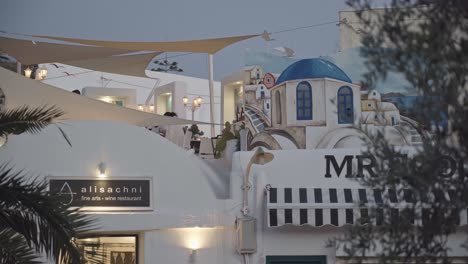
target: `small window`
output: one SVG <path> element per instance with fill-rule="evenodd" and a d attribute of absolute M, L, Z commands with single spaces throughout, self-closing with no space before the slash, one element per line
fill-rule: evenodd
<path fill-rule="evenodd" d="M 312 90 L 310 84 L 307 82 L 300 82 L 296 88 L 296 102 L 297 120 L 311 120 L 313 119 L 312 106 Z"/>
<path fill-rule="evenodd" d="M 275 99 L 276 107 L 275 105 L 276 111 L 276 122 L 277 124 L 281 124 L 282 119 L 281 112 L 281 96 L 280 91 L 276 91 L 275 94 Z"/>
<path fill-rule="evenodd" d="M 112 102 L 114 103 L 113 104 L 120 106 L 124 106 L 124 101 L 120 100 L 116 100 Z"/>
<path fill-rule="evenodd" d="M 344 87 L 339 88 L 337 95 L 338 101 L 338 123 L 341 124 L 352 124 L 354 121 L 354 114 L 353 97 L 353 93 L 351 88 L 347 86 L 342 86 Z"/>
<path fill-rule="evenodd" d="M 371 104 L 368 104 L 368 107 L 371 107 Z"/>

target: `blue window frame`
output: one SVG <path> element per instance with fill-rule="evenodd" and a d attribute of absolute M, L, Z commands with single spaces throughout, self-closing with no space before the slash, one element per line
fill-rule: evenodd
<path fill-rule="evenodd" d="M 351 88 L 347 86 L 344 86 L 338 89 L 338 123 L 341 124 L 350 124 L 354 123 L 354 114 L 353 97 L 353 93 Z"/>
<path fill-rule="evenodd" d="M 296 88 L 296 104 L 297 116 L 297 120 L 311 120 L 313 119 L 312 108 L 312 90 L 310 84 L 307 82 L 300 82 Z"/>
<path fill-rule="evenodd" d="M 266 256 L 266 264 L 325 264 L 327 263 L 326 258 L 326 256 Z"/>

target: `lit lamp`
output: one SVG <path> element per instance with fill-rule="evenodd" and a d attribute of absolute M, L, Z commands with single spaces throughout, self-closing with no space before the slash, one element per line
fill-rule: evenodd
<path fill-rule="evenodd" d="M 106 176 L 106 164 L 104 162 L 100 162 L 98 165 L 98 170 L 100 179 L 101 178 L 105 178 Z"/>
<path fill-rule="evenodd" d="M 189 100 L 187 96 L 184 96 L 182 99 L 183 104 L 184 102 L 184 106 L 190 108 L 192 112 L 192 120 L 194 120 L 194 113 L 197 109 L 202 106 L 201 105 L 203 101 L 202 97 L 198 96 L 197 97 L 193 99 L 192 103 L 190 106 L 188 103 Z"/>
<path fill-rule="evenodd" d="M 248 204 L 248 191 L 249 191 L 251 187 L 249 183 L 249 176 L 252 164 L 263 165 L 267 163 L 268 163 L 274 159 L 274 155 L 271 153 L 265 152 L 262 147 L 259 147 L 251 158 L 246 168 L 246 172 L 244 177 L 244 181 L 242 186 L 243 192 L 243 207 L 241 211 L 242 211 L 243 215 L 247 215 L 249 211 Z"/>
<path fill-rule="evenodd" d="M 39 71 L 41 79 L 45 79 L 47 75 L 48 70 L 47 69 L 45 66 L 46 65 L 41 65 L 43 66 L 39 68 Z"/>
<path fill-rule="evenodd" d="M 193 238 L 190 240 L 190 244 L 189 247 L 191 251 L 189 258 L 190 262 L 195 262 L 196 255 L 197 251 L 200 247 L 200 244 L 198 240 L 199 239 Z"/>
<path fill-rule="evenodd" d="M 183 102 L 185 106 L 188 104 L 188 97 L 186 96 L 185 95 L 182 99 Z"/>
<path fill-rule="evenodd" d="M 202 97 L 199 96 L 195 98 L 196 101 L 198 105 L 201 105 L 203 100 Z"/>
<path fill-rule="evenodd" d="M 30 78 L 31 76 L 32 71 L 28 66 L 24 71 L 25 77 Z"/>

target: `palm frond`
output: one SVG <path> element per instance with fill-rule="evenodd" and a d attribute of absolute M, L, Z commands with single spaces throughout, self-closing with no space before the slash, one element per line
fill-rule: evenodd
<path fill-rule="evenodd" d="M 60 132 L 63 137 L 66 141 L 69 146 L 72 147 L 71 141 L 67 135 L 66 134 L 64 130 L 57 124 L 56 125 Z"/>
<path fill-rule="evenodd" d="M 47 182 L 35 179 L 27 181 L 26 179 L 31 179 L 23 171 L 15 172 L 7 165 L 0 165 L 0 229 L 6 228 L 10 228 L 24 237 L 28 245 L 35 248 L 37 252 L 44 252 L 48 257 L 68 263 L 79 263 L 82 255 L 78 246 L 73 242 L 73 238 L 80 232 L 85 232 L 93 228 L 92 219 L 85 215 L 78 214 L 77 209 L 71 209 L 62 203 L 60 198 L 47 192 Z"/>
<path fill-rule="evenodd" d="M 4 229 L 0 231 L 0 263 L 5 264 L 20 264 L 18 263 L 27 264 L 37 264 L 41 263 L 38 258 L 34 249 L 28 246 L 24 238 L 20 235 L 14 231 L 10 229 Z"/>
<path fill-rule="evenodd" d="M 22 107 L 0 111 L 0 137 L 9 134 L 33 133 L 38 133 L 42 129 L 53 122 L 53 120 L 63 115 L 65 113 L 54 106 L 44 106 L 32 108 L 28 106 L 22 106 Z"/>

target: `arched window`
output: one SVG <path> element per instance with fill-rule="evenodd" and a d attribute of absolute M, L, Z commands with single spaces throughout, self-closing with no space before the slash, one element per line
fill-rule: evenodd
<path fill-rule="evenodd" d="M 338 123 L 341 124 L 350 124 L 354 123 L 354 114 L 353 97 L 353 93 L 351 88 L 347 86 L 342 86 L 344 87 L 339 88 L 337 98 L 338 96 Z"/>
<path fill-rule="evenodd" d="M 300 82 L 296 88 L 296 100 L 297 120 L 312 120 L 313 116 L 312 115 L 312 90 L 310 84 L 307 82 Z"/>
<path fill-rule="evenodd" d="M 282 119 L 281 112 L 281 96 L 280 91 L 276 91 L 275 94 L 276 113 L 276 122 L 277 124 L 281 124 Z"/>

